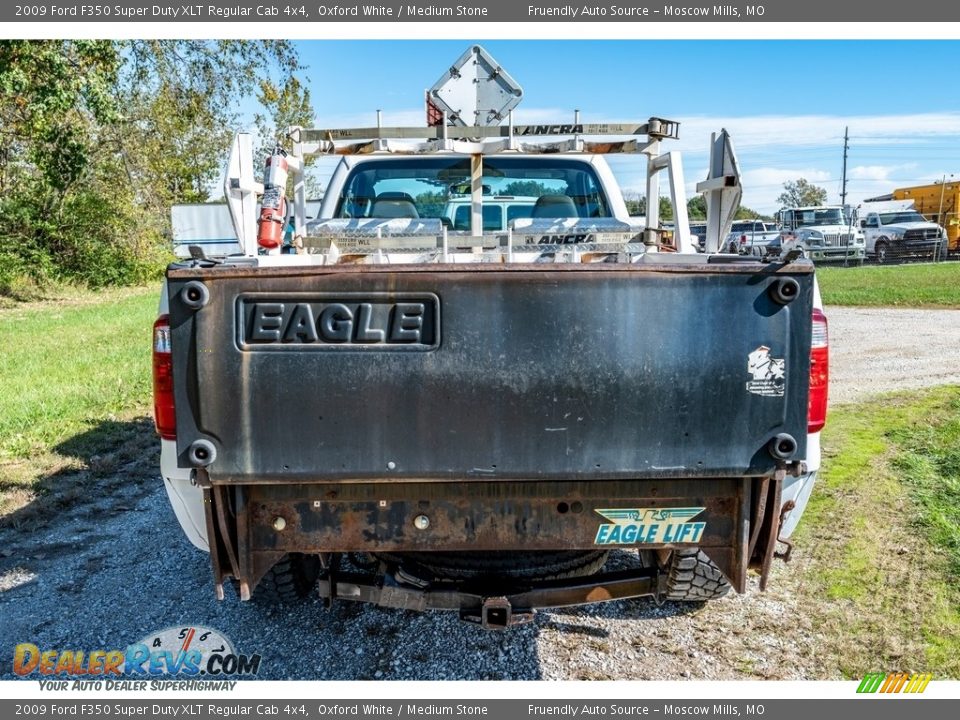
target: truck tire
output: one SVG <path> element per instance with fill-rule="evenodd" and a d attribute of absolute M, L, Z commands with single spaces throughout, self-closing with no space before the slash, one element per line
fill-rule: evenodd
<path fill-rule="evenodd" d="M 313 555 L 289 554 L 280 559 L 266 574 L 253 591 L 251 599 L 258 604 L 266 606 L 294 603 L 306 598 L 312 590 L 320 569 L 319 558 Z"/>
<path fill-rule="evenodd" d="M 424 579 L 446 579 L 459 580 L 481 578 L 485 576 L 535 580 L 560 579 L 590 575 L 599 571 L 607 561 L 608 551 L 540 551 L 532 552 L 428 552 L 393 554 L 376 554 L 380 559 L 401 565 L 413 574 Z"/>
<path fill-rule="evenodd" d="M 878 240 L 875 245 L 875 256 L 878 264 L 884 264 L 889 261 L 888 252 L 888 245 L 886 241 Z"/>
<path fill-rule="evenodd" d="M 731 589 L 723 575 L 706 554 L 697 548 L 686 548 L 673 551 L 665 569 L 668 574 L 666 598 L 671 601 L 684 602 L 701 602 L 720 598 L 726 595 Z"/>

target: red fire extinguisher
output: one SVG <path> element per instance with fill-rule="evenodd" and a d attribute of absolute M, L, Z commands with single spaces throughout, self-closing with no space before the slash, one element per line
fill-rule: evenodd
<path fill-rule="evenodd" d="M 285 152 L 278 146 L 271 156 L 267 157 L 264 181 L 264 189 L 258 226 L 258 244 L 262 247 L 268 249 L 275 249 L 281 246 L 286 220 L 286 204 L 285 193 L 288 171 L 288 165 Z"/>

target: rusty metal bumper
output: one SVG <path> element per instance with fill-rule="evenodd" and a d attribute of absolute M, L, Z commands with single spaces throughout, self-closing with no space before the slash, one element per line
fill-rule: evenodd
<path fill-rule="evenodd" d="M 773 478 L 737 478 L 536 482 L 415 482 L 229 486 L 210 484 L 198 473 L 205 494 L 212 564 L 220 598 L 224 580 L 234 578 L 244 601 L 272 565 L 290 552 L 332 559 L 346 553 L 515 552 L 613 549 L 663 551 L 696 545 L 711 558 L 737 592 L 745 592 L 748 567 L 759 569 L 764 586 L 779 533 L 783 469 Z M 658 594 L 656 574 L 646 571 L 598 575 L 559 582 L 529 583 L 484 576 L 483 585 L 429 583 L 385 569 L 379 577 L 341 573 L 334 559 L 319 584 L 322 597 L 372 602 L 390 607 L 456 610 L 482 618 L 491 598 L 507 598 L 509 608 L 522 614 L 536 607 L 555 607 Z M 649 525 L 693 528 L 695 535 L 655 535 Z M 633 533 L 614 538 L 616 523 L 633 526 Z M 671 514 L 685 511 L 694 522 L 670 520 Z"/>

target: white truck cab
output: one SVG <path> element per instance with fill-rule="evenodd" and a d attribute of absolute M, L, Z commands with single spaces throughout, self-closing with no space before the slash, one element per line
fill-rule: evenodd
<path fill-rule="evenodd" d="M 862 264 L 865 254 L 864 232 L 844 212 L 844 208 L 840 206 L 810 206 L 780 210 L 777 216 L 783 232 L 792 234 L 795 241 L 795 246 L 801 248 L 805 255 L 815 261 L 853 261 Z"/>

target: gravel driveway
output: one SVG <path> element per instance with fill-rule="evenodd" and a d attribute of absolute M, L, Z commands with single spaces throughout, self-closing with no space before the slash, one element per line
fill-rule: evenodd
<path fill-rule="evenodd" d="M 960 310 L 944 310 L 834 308 L 826 308 L 831 341 L 831 376 L 830 399 L 832 403 L 856 402 L 879 393 L 960 382 Z"/>
<path fill-rule="evenodd" d="M 229 594 L 223 603 L 214 600 L 208 556 L 193 549 L 181 534 L 156 474 L 153 457 L 126 467 L 120 489 L 96 494 L 46 525 L 34 519 L 0 533 L 0 675 L 11 676 L 12 646 L 27 641 L 44 648 L 114 649 L 170 626 L 198 624 L 220 629 L 240 652 L 262 654 L 261 679 L 744 679 L 829 679 L 839 677 L 819 656 L 817 617 L 799 605 L 804 595 L 797 583 L 796 563 L 775 565 L 768 592 L 729 597 L 702 607 L 631 600 L 570 611 L 543 611 L 531 625 L 500 633 L 484 631 L 442 614 L 420 614 L 342 603 L 327 611 L 317 601 L 269 612 Z M 960 346 L 960 311 L 828 309 L 832 343 L 832 401 L 853 402 L 875 392 L 960 380 L 955 357 Z"/>

